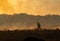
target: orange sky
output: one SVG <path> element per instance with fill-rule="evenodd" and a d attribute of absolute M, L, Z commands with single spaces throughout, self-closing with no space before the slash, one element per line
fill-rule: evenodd
<path fill-rule="evenodd" d="M 15 13 L 28 13 L 34 15 L 41 15 L 52 14 L 56 14 L 60 15 L 60 0 L 0 0 L 0 12 L 1 14 L 8 13 L 6 14 L 12 13 L 10 14 Z"/>

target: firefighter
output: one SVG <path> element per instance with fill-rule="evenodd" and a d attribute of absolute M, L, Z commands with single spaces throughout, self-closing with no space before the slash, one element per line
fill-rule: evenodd
<path fill-rule="evenodd" d="M 41 29 L 41 25 L 38 21 L 37 23 L 37 29 L 40 30 Z"/>

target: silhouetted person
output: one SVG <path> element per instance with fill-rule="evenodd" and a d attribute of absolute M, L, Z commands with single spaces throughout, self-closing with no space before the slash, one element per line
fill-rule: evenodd
<path fill-rule="evenodd" d="M 39 39 L 34 37 L 29 37 L 24 40 L 25 41 L 45 41 L 43 39 Z"/>
<path fill-rule="evenodd" d="M 39 28 L 36 29 L 40 30 L 41 29 L 41 25 L 38 21 L 37 23 L 37 27 Z"/>

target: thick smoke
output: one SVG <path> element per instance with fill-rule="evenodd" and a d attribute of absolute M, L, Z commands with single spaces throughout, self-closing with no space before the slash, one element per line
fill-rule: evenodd
<path fill-rule="evenodd" d="M 24 30 L 31 29 L 36 29 L 37 27 L 37 22 L 39 21 L 41 25 L 42 30 L 43 29 L 47 28 L 45 29 L 55 29 L 60 27 L 60 16 L 56 15 L 52 15 L 40 16 L 28 15 L 24 13 L 22 13 L 20 14 L 8 15 L 4 14 L 0 15 L 0 30 L 9 30 L 7 29 L 11 30 L 15 30 L 16 29 L 21 30 L 26 29 Z"/>

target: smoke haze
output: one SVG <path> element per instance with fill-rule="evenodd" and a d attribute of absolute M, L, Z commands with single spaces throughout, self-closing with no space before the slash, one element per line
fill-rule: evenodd
<path fill-rule="evenodd" d="M 28 15 L 25 13 L 19 13 L 21 14 L 8 15 L 4 14 L 0 15 L 0 30 L 9 30 L 7 29 L 11 30 L 15 30 L 16 29 L 20 30 L 27 29 L 25 30 L 30 29 L 36 29 L 37 28 L 37 24 L 38 20 L 41 25 L 41 28 L 44 29 L 54 29 L 59 28 L 60 30 L 60 16 L 56 15 L 52 15 L 40 16 Z"/>
<path fill-rule="evenodd" d="M 60 0 L 0 0 L 0 13 L 3 14 L 5 13 L 6 14 L 21 13 L 26 13 L 32 15 L 45 15 L 50 14 L 54 15 L 52 14 L 59 15 L 60 15 Z"/>

